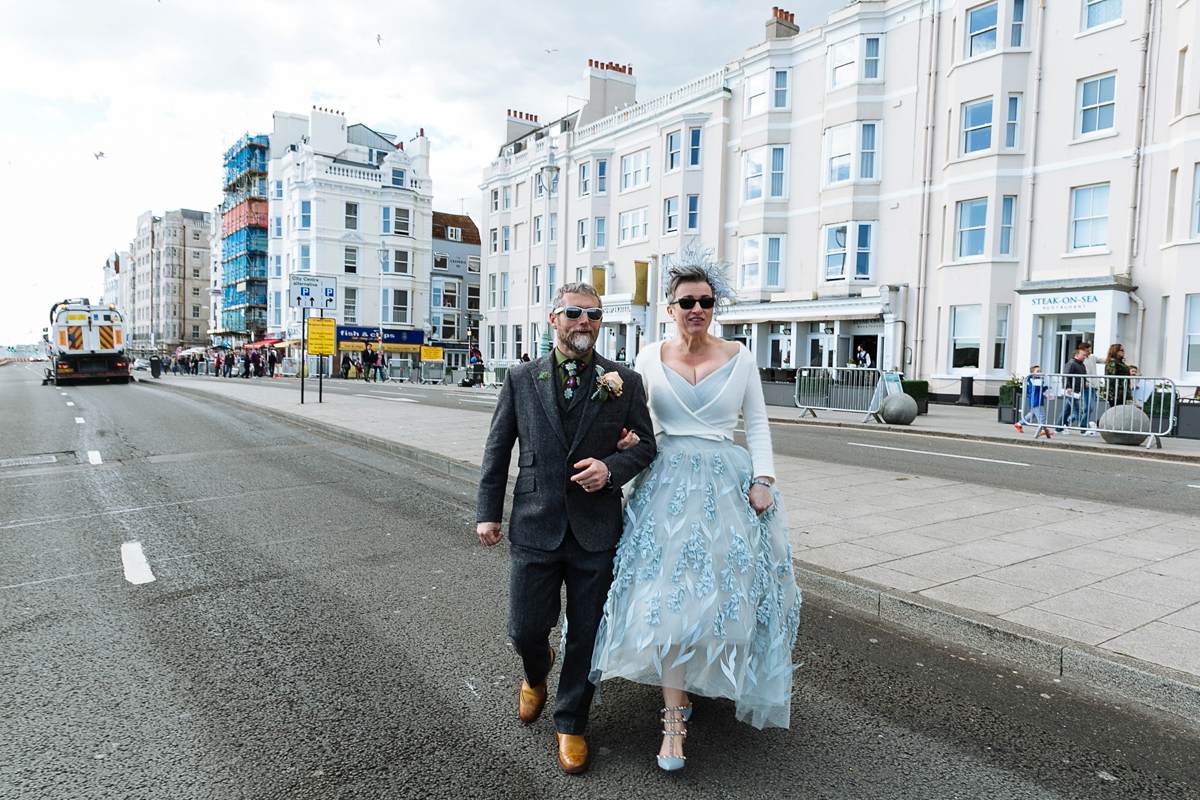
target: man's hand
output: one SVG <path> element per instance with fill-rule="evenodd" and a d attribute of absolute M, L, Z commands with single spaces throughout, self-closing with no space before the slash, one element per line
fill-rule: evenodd
<path fill-rule="evenodd" d="M 617 450 L 620 452 L 630 449 L 640 442 L 640 437 L 633 431 L 623 428 L 621 436 L 617 444 Z"/>
<path fill-rule="evenodd" d="M 589 493 L 599 491 L 607 485 L 609 470 L 605 462 L 592 458 L 587 458 L 572 465 L 581 471 L 572 476 L 571 480 L 579 484 Z"/>
<path fill-rule="evenodd" d="M 501 527 L 501 523 L 497 522 L 477 522 L 477 534 L 482 544 L 489 546 L 497 544 L 502 539 Z"/>

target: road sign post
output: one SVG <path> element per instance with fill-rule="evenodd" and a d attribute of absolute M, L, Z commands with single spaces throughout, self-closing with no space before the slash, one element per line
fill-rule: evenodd
<path fill-rule="evenodd" d="M 302 308 L 303 340 L 301 372 L 301 404 L 304 404 L 304 381 L 307 364 L 309 328 L 310 322 L 308 315 L 312 309 L 319 309 L 323 321 L 324 310 L 336 308 L 336 277 L 307 275 L 292 273 L 289 277 L 289 306 Z M 319 402 L 323 402 L 323 354 L 319 354 Z"/>
<path fill-rule="evenodd" d="M 319 401 L 323 403 L 323 372 L 324 358 L 327 354 L 332 357 L 335 353 L 336 335 L 336 320 L 332 318 L 324 318 L 322 309 L 320 319 L 309 319 L 308 325 L 309 337 L 309 352 L 319 355 Z"/>

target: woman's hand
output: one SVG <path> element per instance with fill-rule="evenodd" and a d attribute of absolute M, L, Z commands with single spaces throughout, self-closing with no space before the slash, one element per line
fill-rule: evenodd
<path fill-rule="evenodd" d="M 623 429 L 621 437 L 617 444 L 617 451 L 624 451 L 636 446 L 640 441 L 640 437 L 634 431 Z"/>
<path fill-rule="evenodd" d="M 757 483 L 751 484 L 748 497 L 752 507 L 757 514 L 761 514 L 768 510 L 773 504 L 773 498 L 771 488 Z"/>

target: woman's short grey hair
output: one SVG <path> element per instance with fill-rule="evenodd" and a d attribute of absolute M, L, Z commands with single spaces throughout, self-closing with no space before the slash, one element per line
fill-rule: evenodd
<path fill-rule="evenodd" d="M 709 285 L 719 305 L 724 305 L 733 301 L 734 295 L 727 265 L 715 259 L 715 250 L 697 245 L 686 245 L 676 253 L 665 256 L 663 260 L 663 289 L 668 303 L 675 302 L 675 295 L 679 285 L 686 282 L 703 282 Z"/>
<path fill-rule="evenodd" d="M 563 305 L 565 295 L 569 293 L 588 295 L 596 299 L 596 307 L 600 307 L 601 303 L 600 297 L 594 287 L 590 284 L 582 282 L 564 284 L 558 288 L 552 300 L 552 310 Z"/>

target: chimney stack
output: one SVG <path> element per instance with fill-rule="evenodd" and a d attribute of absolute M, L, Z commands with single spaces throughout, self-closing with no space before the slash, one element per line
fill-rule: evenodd
<path fill-rule="evenodd" d="M 794 14 L 778 7 L 773 7 L 771 17 L 766 24 L 766 40 L 791 38 L 798 34 L 799 28 L 794 21 Z"/>

